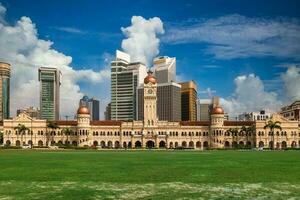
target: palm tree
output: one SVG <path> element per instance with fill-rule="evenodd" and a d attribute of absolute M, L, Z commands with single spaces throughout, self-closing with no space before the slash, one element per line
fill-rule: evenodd
<path fill-rule="evenodd" d="M 48 147 L 49 136 L 48 138 L 49 135 L 47 131 L 47 128 L 50 128 L 51 130 L 58 129 L 59 128 L 58 124 L 54 121 L 47 121 L 46 131 L 47 139 L 47 145 Z"/>
<path fill-rule="evenodd" d="M 255 125 L 252 125 L 247 127 L 243 125 L 241 129 L 241 131 L 246 133 L 247 139 L 248 142 L 249 138 L 249 134 L 250 132 L 252 136 L 255 131 L 256 130 Z"/>
<path fill-rule="evenodd" d="M 227 130 L 229 131 L 227 132 L 230 132 L 232 136 L 238 136 L 238 133 L 241 131 L 237 128 L 231 128 Z"/>
<path fill-rule="evenodd" d="M 3 144 L 3 131 L 0 131 L 0 144 Z"/>
<path fill-rule="evenodd" d="M 72 134 L 73 132 L 73 130 L 68 127 L 64 128 L 62 131 L 67 137 L 66 143 L 67 142 L 68 144 L 68 135 Z"/>
<path fill-rule="evenodd" d="M 21 134 L 21 139 L 23 142 L 23 134 L 24 136 L 25 132 L 31 130 L 23 124 L 18 124 L 18 126 L 17 126 L 13 129 L 18 131 L 17 132 Z M 31 149 L 33 145 L 33 142 L 31 139 Z"/>
<path fill-rule="evenodd" d="M 271 134 L 272 138 L 272 150 L 274 150 L 274 130 L 277 129 L 282 130 L 281 125 L 280 127 L 281 122 L 277 121 L 273 122 L 275 121 L 269 120 L 264 127 L 264 129 L 265 129 L 269 128 L 272 135 Z"/>

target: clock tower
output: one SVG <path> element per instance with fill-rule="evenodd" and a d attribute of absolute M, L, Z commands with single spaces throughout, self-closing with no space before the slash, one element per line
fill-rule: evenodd
<path fill-rule="evenodd" d="M 157 83 L 156 79 L 152 74 L 153 72 L 149 70 L 148 73 L 148 74 L 144 80 L 144 126 L 149 127 L 158 125 L 157 124 L 158 119 L 157 116 Z"/>

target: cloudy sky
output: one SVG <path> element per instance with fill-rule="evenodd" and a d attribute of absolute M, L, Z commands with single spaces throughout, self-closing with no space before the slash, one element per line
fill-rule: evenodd
<path fill-rule="evenodd" d="M 39 106 L 39 84 L 37 78 L 37 69 L 41 66 L 59 67 L 63 74 L 61 101 L 61 116 L 69 115 L 73 116 L 78 105 L 78 101 L 84 94 L 101 100 L 101 113 L 110 99 L 110 76 L 109 61 L 114 58 L 115 50 L 119 49 L 131 54 L 134 60 L 146 62 L 151 67 L 151 60 L 158 55 L 166 55 L 177 58 L 177 73 L 178 81 L 196 80 L 199 98 L 208 98 L 215 95 L 222 97 L 222 103 L 225 109 L 232 117 L 242 112 L 263 109 L 274 111 L 278 110 L 281 106 L 300 98 L 300 2 L 296 0 L 268 1 L 254 0 L 234 1 L 222 0 L 200 1 L 175 1 L 152 1 L 148 0 L 138 1 L 125 0 L 121 1 L 70 1 L 53 0 L 36 1 L 0 0 L 0 60 L 11 63 L 12 67 L 11 109 L 13 116 L 17 108 L 31 106 Z"/>

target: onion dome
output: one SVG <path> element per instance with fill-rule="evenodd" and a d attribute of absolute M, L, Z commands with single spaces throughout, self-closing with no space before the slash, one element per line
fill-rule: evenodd
<path fill-rule="evenodd" d="M 78 108 L 77 113 L 78 114 L 90 114 L 89 110 L 86 106 L 82 106 Z"/>
<path fill-rule="evenodd" d="M 214 107 L 211 113 L 212 114 L 224 114 L 224 109 L 223 111 L 222 107 L 221 107 L 218 106 Z"/>
<path fill-rule="evenodd" d="M 157 83 L 156 79 L 153 75 L 152 76 L 153 72 L 149 70 L 148 73 L 149 74 L 145 77 L 144 82 L 146 84 L 150 83 L 149 82 L 153 84 L 156 84 Z"/>

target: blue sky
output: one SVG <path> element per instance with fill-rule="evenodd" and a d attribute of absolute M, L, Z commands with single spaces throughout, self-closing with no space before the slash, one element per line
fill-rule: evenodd
<path fill-rule="evenodd" d="M 53 41 L 51 48 L 67 56 L 72 56 L 71 67 L 75 70 L 84 70 L 91 69 L 96 72 L 107 69 L 107 63 L 111 58 L 116 49 L 122 49 L 121 44 L 126 37 L 120 28 L 132 26 L 131 20 L 132 16 L 141 16 L 147 20 L 157 16 L 163 24 L 164 34 L 156 34 L 159 39 L 159 55 L 166 55 L 177 58 L 177 74 L 181 81 L 194 79 L 198 83 L 199 98 L 206 98 L 210 95 L 205 91 L 213 89 L 215 95 L 222 96 L 231 109 L 236 105 L 244 109 L 259 109 L 271 102 L 275 106 L 290 102 L 298 97 L 299 88 L 294 88 L 284 81 L 283 76 L 287 74 L 289 67 L 293 66 L 296 73 L 299 73 L 300 49 L 299 45 L 300 39 L 297 35 L 300 25 L 300 1 L 283 0 L 263 1 L 243 0 L 232 1 L 224 0 L 198 1 L 124 1 L 84 1 L 77 0 L 71 1 L 53 0 L 36 1 L 0 0 L 2 6 L 6 8 L 5 21 L 6 26 L 14 26 L 22 16 L 28 16 L 36 26 L 38 39 Z M 245 81 L 242 81 L 240 90 L 244 90 L 246 82 L 257 81 L 263 86 L 264 95 L 275 94 L 276 98 L 266 102 L 258 107 L 242 102 L 231 102 L 235 99 L 239 99 L 239 80 L 244 77 Z M 83 78 L 76 82 L 80 88 L 81 92 L 102 99 L 107 103 L 109 86 L 107 82 L 90 83 Z M 294 97 L 285 97 L 288 89 L 295 93 Z M 255 80 L 249 78 L 250 73 L 255 75 Z M 99 85 L 108 89 L 99 88 Z M 240 100 L 246 99 L 243 95 Z"/>

